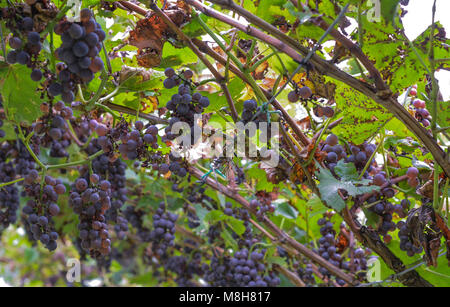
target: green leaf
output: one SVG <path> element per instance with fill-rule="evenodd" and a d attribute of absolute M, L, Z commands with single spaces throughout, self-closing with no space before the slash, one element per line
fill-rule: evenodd
<path fill-rule="evenodd" d="M 0 66 L 0 89 L 2 94 L 4 107 L 6 108 L 9 119 L 13 120 L 20 123 L 30 124 L 42 115 L 40 108 L 42 101 L 40 96 L 40 92 L 36 91 L 38 84 L 30 79 L 31 69 L 23 65 L 15 65 L 4 65 Z"/>
<path fill-rule="evenodd" d="M 268 258 L 267 256 L 265 260 L 271 265 L 276 264 L 280 266 L 285 267 L 287 266 L 286 260 L 285 259 L 278 256 L 269 256 Z"/>
<path fill-rule="evenodd" d="M 381 14 L 384 19 L 387 23 L 394 23 L 394 18 L 396 15 L 397 8 L 400 1 L 401 0 L 381 0 Z"/>
<path fill-rule="evenodd" d="M 238 245 L 236 241 L 232 236 L 230 232 L 226 229 L 223 229 L 221 233 L 221 236 L 224 240 L 227 246 L 231 247 L 234 250 L 238 250 Z"/>
<path fill-rule="evenodd" d="M 276 210 L 275 211 L 276 215 L 281 215 L 289 219 L 296 219 L 299 213 L 286 202 L 285 202 L 276 206 Z"/>
<path fill-rule="evenodd" d="M 359 175 L 356 169 L 355 164 L 351 163 L 345 163 L 344 160 L 340 160 L 335 167 L 335 171 L 338 176 L 343 180 L 353 181 L 357 181 L 359 176 Z"/>
<path fill-rule="evenodd" d="M 349 181 L 339 180 L 334 177 L 329 170 L 325 169 L 321 167 L 319 172 L 316 173 L 317 177 L 320 182 L 318 186 L 320 192 L 323 200 L 331 207 L 335 210 L 339 212 L 345 208 L 345 203 L 338 193 L 339 190 L 345 190 L 349 195 L 354 196 L 359 195 L 370 192 L 380 188 L 375 186 L 364 186 L 367 182 L 367 180 L 363 181 Z M 363 186 L 357 186 L 354 184 L 360 184 Z"/>
<path fill-rule="evenodd" d="M 241 220 L 239 220 L 231 216 L 228 216 L 227 221 L 227 222 L 232 229 L 236 234 L 241 235 L 244 233 L 246 228 L 245 229 L 244 222 Z"/>
<path fill-rule="evenodd" d="M 216 223 L 220 221 L 226 220 L 227 216 L 221 211 L 217 210 L 213 210 L 211 211 L 205 215 L 204 220 L 207 222 Z"/>

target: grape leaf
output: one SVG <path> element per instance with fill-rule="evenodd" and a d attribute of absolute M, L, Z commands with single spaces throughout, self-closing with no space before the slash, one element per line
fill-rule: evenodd
<path fill-rule="evenodd" d="M 40 108 L 42 102 L 39 91 L 35 91 L 39 83 L 32 81 L 30 77 L 31 71 L 28 67 L 21 65 L 9 65 L 0 67 L 0 88 L 4 101 L 3 105 L 7 109 L 7 113 L 10 119 L 21 123 L 30 124 L 42 115 Z"/>
<path fill-rule="evenodd" d="M 338 191 L 341 190 L 345 190 L 349 195 L 354 196 L 359 195 L 370 192 L 371 192 L 378 187 L 372 186 L 364 186 L 367 184 L 367 180 L 359 181 L 339 180 L 334 177 L 329 170 L 320 167 L 320 171 L 316 173 L 317 177 L 320 182 L 318 186 L 320 192 L 323 200 L 331 207 L 335 210 L 339 212 L 345 208 L 345 203 L 343 199 L 339 196 Z M 362 186 L 356 186 L 357 184 Z"/>

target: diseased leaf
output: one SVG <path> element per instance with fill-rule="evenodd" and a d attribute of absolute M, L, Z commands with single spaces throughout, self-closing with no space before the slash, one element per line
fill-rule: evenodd
<path fill-rule="evenodd" d="M 341 189 L 342 190 L 346 191 L 349 195 L 354 196 L 359 195 L 370 192 L 379 189 L 379 187 L 373 186 L 365 186 L 367 183 L 367 181 L 359 181 L 339 180 L 334 177 L 329 170 L 325 169 L 321 167 L 319 172 L 315 174 L 320 182 L 318 186 L 320 192 L 323 200 L 327 203 L 327 205 L 339 212 L 345 208 L 345 202 L 338 193 Z M 355 186 L 360 185 L 362 186 Z"/>

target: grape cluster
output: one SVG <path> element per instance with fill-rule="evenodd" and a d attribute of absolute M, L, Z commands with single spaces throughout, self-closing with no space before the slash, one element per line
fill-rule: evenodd
<path fill-rule="evenodd" d="M 13 64 L 18 63 L 22 65 L 26 65 L 32 68 L 32 71 L 30 76 L 32 80 L 37 82 L 41 80 L 43 76 L 43 74 L 41 70 L 37 68 L 36 61 L 32 61 L 34 57 L 35 59 L 42 49 L 41 38 L 38 32 L 33 31 L 34 25 L 33 19 L 30 17 L 24 17 L 18 27 L 22 31 L 26 37 L 26 41 L 19 36 L 14 36 L 9 39 L 9 44 L 12 49 L 7 55 L 6 60 L 9 64 Z"/>
<path fill-rule="evenodd" d="M 200 276 L 204 274 L 201 261 L 202 261 L 202 256 L 199 252 L 195 252 L 188 257 L 182 255 L 169 257 L 164 263 L 164 268 L 166 271 L 175 273 L 175 281 L 179 287 L 193 287 L 197 285 L 192 281 L 195 275 Z M 188 255 L 190 253 L 185 251 Z"/>
<path fill-rule="evenodd" d="M 333 223 L 325 218 L 319 219 L 317 223 L 320 227 L 320 231 L 321 237 L 318 242 L 319 243 L 317 253 L 323 258 L 328 261 L 336 267 L 340 267 L 340 265 L 342 258 L 341 254 L 337 252 L 335 244 L 335 231 L 333 228 Z M 318 269 L 322 271 L 321 273 L 328 276 L 328 273 L 323 267 Z"/>
<path fill-rule="evenodd" d="M 104 65 L 102 60 L 98 55 L 102 48 L 102 43 L 106 36 L 106 34 L 95 20 L 92 12 L 88 9 L 84 9 L 80 11 L 80 22 L 75 22 L 61 21 L 55 28 L 55 33 L 61 36 L 62 45 L 56 51 L 56 56 L 65 63 L 59 71 L 58 76 L 59 82 L 53 82 L 48 89 L 48 93 L 52 96 L 56 96 L 60 95 L 63 101 L 69 103 L 75 99 L 74 88 L 75 84 L 84 83 L 88 83 L 93 79 L 95 74 L 103 69 Z"/>
<path fill-rule="evenodd" d="M 372 155 L 375 151 L 377 147 L 373 144 L 367 143 L 366 142 L 358 146 L 356 145 L 351 145 L 350 150 L 351 154 L 347 156 L 347 153 L 344 147 L 338 143 L 338 138 L 335 134 L 331 134 L 327 136 L 321 151 L 325 151 L 327 155 L 325 159 L 327 165 L 330 170 L 334 173 L 334 169 L 338 161 L 342 159 L 347 163 L 353 163 L 357 170 L 361 171 L 365 166 Z M 366 171 L 363 175 L 363 178 L 371 179 L 369 173 L 373 171 L 374 169 L 372 165 L 370 165 Z M 371 164 L 374 163 L 371 160 Z"/>
<path fill-rule="evenodd" d="M 429 112 L 426 108 L 426 106 L 425 101 L 418 99 L 417 99 L 412 102 L 415 112 L 415 118 L 420 122 L 421 122 L 424 127 L 429 127 L 432 119 Z"/>
<path fill-rule="evenodd" d="M 258 106 L 256 101 L 254 99 L 244 100 L 243 106 L 243 110 L 241 116 L 241 122 L 245 125 L 251 122 L 255 124 L 257 129 L 263 128 L 265 129 L 261 129 L 261 134 L 259 137 L 259 141 L 262 143 L 267 143 L 271 138 L 271 133 L 270 120 L 269 118 L 270 114 L 266 105 Z M 253 137 L 257 131 L 250 129 L 246 129 L 245 132 L 248 137 Z M 266 126 L 260 126 L 263 122 Z"/>
<path fill-rule="evenodd" d="M 151 233 L 152 249 L 157 255 L 161 257 L 165 255 L 168 247 L 174 245 L 175 233 L 175 224 L 178 218 L 176 214 L 166 211 L 164 202 L 160 203 L 158 208 L 153 216 L 153 229 Z"/>
<path fill-rule="evenodd" d="M 240 250 L 235 252 L 229 263 L 230 268 L 233 275 L 233 280 L 236 286 L 263 287 L 268 287 L 266 286 L 274 287 L 280 285 L 280 279 L 271 272 L 271 273 L 264 275 L 267 268 L 263 261 L 266 250 L 264 249 L 254 249 L 251 253 L 246 247 Z"/>
<path fill-rule="evenodd" d="M 344 247 L 339 245 L 339 237 L 336 239 L 336 233 L 330 220 L 331 216 L 325 213 L 324 217 L 318 220 L 318 225 L 321 226 L 320 231 L 322 237 L 318 240 L 319 248 L 312 250 L 335 266 L 353 274 L 356 273 L 358 278 L 365 280 L 365 272 L 367 269 L 367 257 L 370 253 L 369 249 L 366 251 L 353 245 L 346 246 Z M 319 272 L 330 279 L 331 276 L 328 270 L 322 267 L 319 267 Z M 341 286 L 345 286 L 345 281 L 339 278 L 336 278 L 336 283 Z M 349 232 L 345 225 L 341 224 L 341 231 Z"/>
<path fill-rule="evenodd" d="M 386 188 L 382 188 L 380 192 L 373 193 L 367 200 L 369 211 L 370 211 L 378 215 L 381 219 L 380 224 L 378 228 L 378 232 L 383 235 L 387 244 L 392 239 L 388 232 L 396 230 L 396 225 L 393 219 L 393 214 L 396 213 L 398 217 L 402 218 L 406 217 L 409 209 L 410 203 L 408 199 L 404 199 L 398 204 L 393 204 L 387 200 L 391 198 L 395 195 L 395 190 L 389 187 L 384 187 Z M 384 185 L 387 181 L 384 172 L 378 172 L 373 178 L 373 183 L 380 186 Z"/>
<path fill-rule="evenodd" d="M 132 226 L 134 228 L 137 230 L 137 234 L 140 239 L 144 242 L 150 242 L 152 237 L 151 234 L 151 230 L 148 228 L 144 226 L 144 219 L 143 221 L 145 214 L 147 213 L 142 210 L 130 205 L 125 208 L 124 213 L 125 218 L 127 219 Z"/>
<path fill-rule="evenodd" d="M 126 179 L 125 172 L 127 168 L 127 164 L 117 157 L 112 157 L 105 153 L 95 158 L 92 162 L 93 171 L 100 176 L 103 180 L 108 179 L 111 185 L 111 191 L 110 195 L 111 205 L 110 209 L 106 213 L 106 220 L 116 223 L 114 228 L 120 238 L 123 238 L 128 228 L 126 219 L 121 214 L 121 210 L 128 198 L 127 196 L 128 192 L 126 185 Z M 99 139 L 93 138 L 86 149 L 87 153 L 90 155 L 97 153 L 101 148 Z"/>
<path fill-rule="evenodd" d="M 265 201 L 260 201 L 257 199 L 252 199 L 249 204 L 250 208 L 256 212 L 256 218 L 257 216 L 258 220 L 262 220 L 263 218 L 265 213 L 268 212 L 273 213 L 275 209 L 273 205 Z"/>
<path fill-rule="evenodd" d="M 73 207 L 74 212 L 79 215 L 79 236 L 81 240 L 81 247 L 94 258 L 100 258 L 108 255 L 111 251 L 111 242 L 106 222 L 105 213 L 111 206 L 110 196 L 111 192 L 111 183 L 107 180 L 101 180 L 99 175 L 95 174 L 91 174 L 88 179 L 81 177 L 77 179 L 72 186 L 70 194 L 69 204 Z"/>
<path fill-rule="evenodd" d="M 257 103 L 254 99 L 250 99 L 243 102 L 243 110 L 241 116 L 242 122 L 245 124 L 252 121 L 256 114 L 258 107 Z M 260 119 L 265 120 L 266 118 L 263 113 Z"/>
<path fill-rule="evenodd" d="M 314 273 L 313 268 L 311 263 L 306 263 L 303 267 L 297 262 L 293 265 L 295 269 L 296 267 L 296 271 L 299 277 L 308 285 L 313 285 L 317 282 L 316 281 L 313 274 Z"/>
<path fill-rule="evenodd" d="M 210 260 L 209 268 L 206 268 L 205 279 L 211 286 L 218 287 L 234 286 L 233 278 L 233 274 L 230 269 L 230 259 L 227 257 L 221 257 L 214 253 Z"/>
<path fill-rule="evenodd" d="M 35 169 L 36 164 L 34 160 L 28 151 L 22 140 L 18 140 L 15 146 L 13 146 L 14 154 L 13 152 L 14 158 L 13 162 L 15 166 L 15 170 L 18 175 L 24 176 L 28 174 L 31 170 Z"/>
<path fill-rule="evenodd" d="M 70 120 L 73 116 L 73 112 L 71 108 L 66 106 L 63 101 L 58 101 L 51 110 L 49 105 L 47 103 L 43 103 L 40 108 L 48 114 L 43 116 L 39 122 L 33 124 L 33 129 L 35 133 L 40 138 L 32 138 L 36 145 L 40 145 L 47 148 L 50 148 L 50 157 L 67 157 L 69 153 L 65 150 L 71 143 L 72 138 L 70 134 L 66 120 Z"/>
<path fill-rule="evenodd" d="M 165 130 L 166 134 L 163 138 L 163 141 L 170 141 L 175 139 L 178 135 L 172 133 L 173 125 L 179 122 L 183 122 L 188 124 L 191 130 L 190 143 L 191 145 L 197 142 L 195 131 L 197 131 L 197 124 L 195 121 L 195 115 L 201 114 L 210 104 L 208 97 L 202 95 L 198 92 L 194 92 L 193 89 L 194 85 L 192 81 L 193 73 L 191 70 L 187 70 L 179 74 L 176 74 L 175 70 L 171 68 L 167 68 L 164 73 L 167 78 L 164 81 L 164 88 L 171 89 L 178 85 L 178 92 L 172 96 L 170 101 L 167 102 L 166 107 L 170 111 L 170 117 L 169 124 Z"/>
<path fill-rule="evenodd" d="M 58 234 L 54 228 L 53 216 L 57 216 L 60 212 L 60 209 L 57 203 L 59 195 L 66 193 L 66 188 L 60 179 L 56 179 L 48 175 L 44 177 L 44 184 L 41 189 L 41 181 L 39 173 L 35 170 L 31 170 L 25 177 L 24 182 L 24 194 L 31 198 L 27 202 L 23 209 L 23 213 L 27 215 L 26 219 L 29 224 L 30 229 L 33 235 L 34 240 L 39 241 L 49 250 L 52 251 L 58 247 L 56 241 L 58 238 Z"/>
<path fill-rule="evenodd" d="M 19 193 L 17 188 L 13 185 L 8 185 L 0 188 L 0 233 L 5 229 L 11 224 L 14 224 L 17 220 L 17 210 L 19 207 Z M 15 179 L 16 173 L 14 166 L 11 162 L 6 162 L 9 150 L 7 142 L 0 147 L 0 183 L 10 182 Z"/>
<path fill-rule="evenodd" d="M 194 213 L 190 211 L 188 211 L 187 216 L 188 223 L 188 227 L 192 229 L 196 228 L 200 226 L 200 221 L 198 216 Z"/>

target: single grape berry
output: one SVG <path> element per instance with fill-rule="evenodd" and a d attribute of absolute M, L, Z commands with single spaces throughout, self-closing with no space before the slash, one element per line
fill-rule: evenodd
<path fill-rule="evenodd" d="M 41 71 L 38 69 L 33 69 L 31 73 L 31 79 L 36 82 L 41 80 L 43 75 Z"/>
<path fill-rule="evenodd" d="M 409 178 L 413 178 L 411 179 L 417 178 L 417 177 L 419 173 L 418 169 L 415 167 L 409 167 L 406 173 L 406 176 Z"/>
<path fill-rule="evenodd" d="M 29 32 L 27 38 L 28 38 L 28 42 L 33 45 L 35 45 L 39 44 L 40 40 L 40 36 L 39 33 L 35 32 Z"/>
<path fill-rule="evenodd" d="M 63 89 L 60 83 L 54 82 L 56 83 L 52 83 L 48 88 L 48 93 L 52 96 L 56 96 L 61 94 Z"/>
<path fill-rule="evenodd" d="M 6 60 L 9 64 L 15 64 L 17 61 L 17 52 L 13 50 L 14 51 L 10 51 L 7 55 Z"/>
<path fill-rule="evenodd" d="M 325 141 L 325 143 L 331 146 L 335 146 L 338 142 L 338 137 L 335 135 L 333 134 L 329 134 L 331 135 L 328 135 Z"/>
<path fill-rule="evenodd" d="M 191 79 L 193 76 L 193 72 L 190 70 L 185 70 L 183 74 L 186 79 Z"/>
<path fill-rule="evenodd" d="M 308 86 L 304 86 L 300 88 L 299 87 L 298 94 L 299 96 L 304 99 L 309 99 L 312 95 L 312 91 Z"/>
<path fill-rule="evenodd" d="M 89 51 L 89 47 L 88 46 L 85 42 L 81 41 L 76 42 L 73 47 L 73 52 L 75 56 L 79 57 L 83 57 L 87 55 Z"/>
<path fill-rule="evenodd" d="M 26 65 L 30 59 L 30 55 L 26 52 L 24 51 L 20 51 L 17 55 L 16 59 L 19 64 Z"/>
<path fill-rule="evenodd" d="M 12 37 L 9 41 L 9 43 L 11 47 L 12 48 L 16 50 L 21 48 L 22 46 L 22 40 L 20 38 L 16 37 Z"/>
<path fill-rule="evenodd" d="M 175 74 L 175 70 L 172 68 L 166 68 L 164 72 L 165 76 L 168 78 L 172 78 Z"/>
<path fill-rule="evenodd" d="M 71 38 L 75 39 L 79 39 L 83 36 L 84 32 L 83 28 L 79 25 L 75 23 L 72 23 L 68 30 L 68 34 L 69 34 Z"/>
<path fill-rule="evenodd" d="M 288 97 L 288 101 L 293 103 L 298 101 L 299 100 L 299 96 L 295 91 L 291 91 L 290 93 L 289 91 Z"/>

